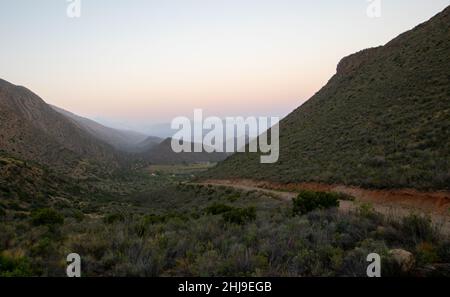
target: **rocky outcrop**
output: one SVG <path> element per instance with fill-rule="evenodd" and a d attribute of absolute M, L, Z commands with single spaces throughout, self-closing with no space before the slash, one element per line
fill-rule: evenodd
<path fill-rule="evenodd" d="M 382 47 L 378 47 L 374 48 L 368 48 L 343 58 L 337 65 L 337 75 L 347 75 L 353 72 L 358 69 L 364 64 L 370 61 L 374 57 L 376 56 L 378 52 Z"/>
<path fill-rule="evenodd" d="M 411 271 L 414 268 L 415 264 L 415 258 L 413 254 L 412 253 L 402 249 L 394 249 L 389 251 L 390 256 L 391 256 L 393 261 L 400 269 L 403 273 L 407 273 Z"/>

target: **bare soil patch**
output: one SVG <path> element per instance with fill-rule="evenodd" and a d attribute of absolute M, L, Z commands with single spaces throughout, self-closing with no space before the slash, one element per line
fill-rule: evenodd
<path fill-rule="evenodd" d="M 246 191 L 261 191 L 272 195 L 272 196 L 284 201 L 289 202 L 295 197 L 300 190 L 306 190 L 330 192 L 341 192 L 355 197 L 355 201 L 341 201 L 341 210 L 346 211 L 352 210 L 364 203 L 369 203 L 378 212 L 396 217 L 401 217 L 413 213 L 430 215 L 434 222 L 440 224 L 444 229 L 450 233 L 450 192 L 441 191 L 433 192 L 422 192 L 412 189 L 395 189 L 385 190 L 365 189 L 351 186 L 339 185 L 331 185 L 316 183 L 308 183 L 282 184 L 264 181 L 259 181 L 244 179 L 229 179 L 225 180 L 204 180 L 200 184 L 216 186 L 227 186 Z"/>

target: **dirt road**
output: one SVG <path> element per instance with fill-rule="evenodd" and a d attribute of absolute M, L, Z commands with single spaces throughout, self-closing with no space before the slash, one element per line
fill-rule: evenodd
<path fill-rule="evenodd" d="M 266 182 L 262 181 L 244 180 L 207 180 L 197 184 L 216 186 L 226 186 L 245 191 L 258 191 L 270 194 L 273 197 L 283 201 L 289 202 L 298 195 L 298 190 L 309 190 L 331 192 L 341 192 L 355 197 L 355 201 L 340 201 L 340 209 L 343 211 L 348 211 L 356 209 L 363 203 L 369 203 L 377 212 L 395 217 L 402 217 L 412 213 L 425 214 L 430 215 L 434 222 L 442 226 L 446 233 L 450 233 L 450 192 L 421 192 L 409 189 L 389 190 L 372 190 L 340 185 L 330 185 L 311 183 L 290 184 L 286 185 Z"/>

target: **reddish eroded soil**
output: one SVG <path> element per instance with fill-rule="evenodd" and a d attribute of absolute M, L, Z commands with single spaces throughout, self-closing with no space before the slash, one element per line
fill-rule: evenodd
<path fill-rule="evenodd" d="M 375 211 L 391 217 L 398 218 L 404 217 L 412 213 L 424 214 L 429 215 L 434 223 L 441 228 L 441 231 L 446 234 L 450 234 L 450 192 L 422 192 L 411 189 L 381 190 L 364 189 L 356 187 L 340 185 L 331 185 L 315 183 L 279 184 L 270 182 L 239 179 L 240 180 L 206 180 L 196 184 L 216 186 L 224 186 L 246 191 L 257 191 L 264 192 L 281 201 L 289 202 L 297 196 L 297 192 L 301 190 L 305 190 L 346 193 L 354 197 L 356 201 L 340 201 L 340 211 L 351 211 L 357 209 L 361 203 L 370 203 Z"/>
<path fill-rule="evenodd" d="M 299 190 L 307 190 L 345 193 L 355 197 L 357 202 L 371 203 L 376 209 L 383 210 L 383 212 L 393 211 L 401 213 L 412 212 L 426 213 L 436 215 L 443 217 L 450 221 L 450 192 L 441 191 L 435 192 L 422 192 L 411 189 L 401 189 L 383 190 L 365 189 L 351 186 L 339 185 L 331 185 L 316 183 L 281 184 L 277 183 L 263 181 L 243 180 L 208 180 L 201 182 L 204 184 L 231 186 L 235 188 L 254 190 L 265 190 L 269 192 L 276 193 L 284 200 L 291 200 Z"/>

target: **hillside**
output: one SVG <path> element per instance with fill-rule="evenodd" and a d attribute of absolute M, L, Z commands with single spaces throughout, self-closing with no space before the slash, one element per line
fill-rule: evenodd
<path fill-rule="evenodd" d="M 37 163 L 30 161 L 24 161 L 10 156 L 4 153 L 0 152 L 0 202 L 11 201 L 17 201 L 18 204 L 23 203 L 36 205 L 45 204 L 48 199 L 52 199 L 56 197 L 70 199 L 86 194 L 86 191 L 77 184 L 75 180 L 58 174 L 54 172 L 50 169 Z"/>
<path fill-rule="evenodd" d="M 107 127 L 87 118 L 82 117 L 55 106 L 50 106 L 55 110 L 70 119 L 73 123 L 93 136 L 104 142 L 109 144 L 118 150 L 131 153 L 142 150 L 142 147 L 147 148 L 151 146 L 151 144 L 155 145 L 163 140 L 156 137 L 150 137 L 144 134 L 133 131 L 116 129 Z"/>
<path fill-rule="evenodd" d="M 62 115 L 54 110 L 38 96 L 26 88 L 8 83 L 0 79 L 0 149 L 9 154 L 25 160 L 31 160 L 51 166 L 56 169 L 79 174 L 88 167 L 99 165 L 104 168 L 116 168 L 118 164 L 118 158 L 113 148 L 107 144 L 96 139 Z"/>
<path fill-rule="evenodd" d="M 309 100 L 280 122 L 280 160 L 274 164 L 260 164 L 258 154 L 236 154 L 207 173 L 210 178 L 248 178 L 289 183 L 310 181 L 328 183 L 338 183 L 368 187 L 410 187 L 422 189 L 449 189 L 450 183 L 450 7 L 432 19 L 401 35 L 383 46 L 362 51 L 344 58 L 337 67 L 337 72 L 322 89 Z"/>
<path fill-rule="evenodd" d="M 180 153 L 176 153 L 172 150 L 171 145 L 171 138 L 168 138 L 159 144 L 140 154 L 143 160 L 151 164 L 177 164 L 186 163 L 190 164 L 194 163 L 217 162 L 224 160 L 228 155 L 225 153 L 220 153 L 216 152 L 212 153 L 203 152 L 193 153 L 195 152 L 188 153 L 184 152 Z"/>
<path fill-rule="evenodd" d="M 157 137 L 153 136 L 149 136 L 144 140 L 136 144 L 133 148 L 133 152 L 138 153 L 146 152 L 159 144 L 163 142 L 164 139 Z"/>

